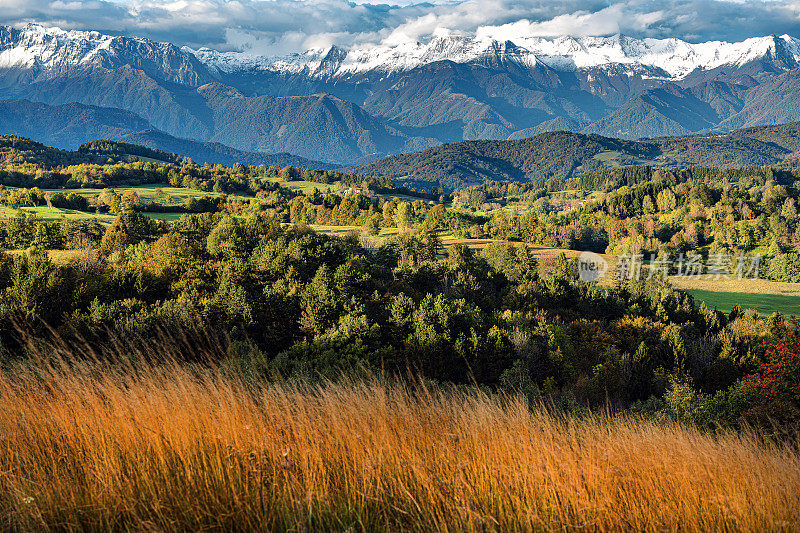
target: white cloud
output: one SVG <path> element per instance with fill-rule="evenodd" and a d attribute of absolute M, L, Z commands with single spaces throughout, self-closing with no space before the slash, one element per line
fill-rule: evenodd
<path fill-rule="evenodd" d="M 645 33 L 653 26 L 660 22 L 664 16 L 662 10 L 649 13 L 636 13 L 626 14 L 625 6 L 621 4 L 616 4 L 594 12 L 581 11 L 559 15 L 548 20 L 534 21 L 524 19 L 498 26 L 482 26 L 476 29 L 476 36 L 480 39 L 522 41 L 526 38 L 535 37 L 579 36 L 602 36 L 620 33 L 632 34 Z"/>
<path fill-rule="evenodd" d="M 448 34 L 476 35 L 503 40 L 536 36 L 629 34 L 633 36 L 676 37 L 694 41 L 713 39 L 735 40 L 772 33 L 800 36 L 800 0 L 790 0 L 734 2 L 719 0 L 466 0 L 459 2 L 443 0 L 422 3 L 406 0 L 384 3 L 379 0 L 163 0 L 0 0 L 0 23 L 38 22 L 70 29 L 90 29 L 117 34 L 139 35 L 195 47 L 207 46 L 220 49 L 239 49 L 261 54 L 281 54 L 316 47 L 374 42 L 396 45 Z"/>

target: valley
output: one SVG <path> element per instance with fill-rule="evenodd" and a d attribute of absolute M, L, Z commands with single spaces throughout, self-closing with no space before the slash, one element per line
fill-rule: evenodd
<path fill-rule="evenodd" d="M 800 19 L 792 2 L 555 2 L 547 0 L 415 2 L 76 0 L 68 2 L 0 2 L 0 531 L 537 532 L 800 532 L 800 43 Z"/>

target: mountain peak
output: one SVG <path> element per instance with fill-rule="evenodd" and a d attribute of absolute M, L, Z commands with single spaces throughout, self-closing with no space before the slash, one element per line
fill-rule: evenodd
<path fill-rule="evenodd" d="M 787 35 L 758 37 L 734 43 L 715 41 L 695 44 L 677 39 L 639 39 L 619 33 L 605 37 L 576 37 L 566 36 L 549 38 L 515 35 L 513 39 L 498 39 L 491 35 L 468 37 L 458 35 L 436 36 L 426 42 L 360 45 L 346 49 L 335 47 L 322 51 L 311 51 L 282 58 L 256 57 L 238 53 L 214 54 L 199 50 L 198 59 L 219 68 L 247 70 L 256 65 L 260 68 L 278 71 L 299 72 L 306 70 L 325 77 L 345 76 L 370 71 L 392 72 L 409 70 L 422 65 L 444 60 L 466 63 L 491 57 L 507 59 L 530 65 L 542 63 L 554 69 L 567 71 L 588 68 L 609 68 L 617 70 L 622 66 L 634 72 L 652 72 L 651 76 L 666 76 L 677 81 L 698 69 L 710 70 L 725 65 L 741 65 L 760 59 L 776 61 L 780 69 L 794 68 L 800 58 L 800 40 Z"/>
<path fill-rule="evenodd" d="M 483 34 L 472 37 L 460 35 L 438 35 L 425 42 L 379 43 L 342 48 L 335 46 L 282 57 L 261 56 L 245 52 L 221 52 L 205 48 L 193 50 L 136 38 L 114 37 L 91 31 L 66 30 L 30 23 L 20 28 L 0 27 L 0 68 L 62 68 L 73 65 L 114 63 L 115 58 L 145 47 L 153 55 L 168 53 L 174 58 L 166 63 L 197 60 L 213 71 L 223 73 L 266 70 L 291 73 L 305 73 L 322 78 L 343 77 L 373 71 L 386 73 L 410 70 L 418 66 L 445 60 L 460 63 L 475 61 L 512 62 L 524 66 L 545 65 L 556 70 L 567 71 L 595 68 L 642 73 L 646 76 L 680 80 L 696 70 L 711 70 L 725 65 L 739 66 L 758 60 L 771 62 L 778 71 L 794 68 L 800 64 L 800 40 L 788 35 L 757 37 L 734 43 L 715 41 L 694 44 L 677 39 L 639 39 L 619 33 L 605 37 L 559 37 L 547 38 L 515 34 L 512 39 L 497 39 L 497 35 Z M 195 73 L 186 78 L 203 82 L 203 73 Z M 180 77 L 190 69 L 182 65 Z"/>

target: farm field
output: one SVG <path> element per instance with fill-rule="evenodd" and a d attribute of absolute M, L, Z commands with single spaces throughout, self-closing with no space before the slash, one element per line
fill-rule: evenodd
<path fill-rule="evenodd" d="M 727 280 L 693 279 L 686 277 L 671 276 L 669 280 L 673 286 L 680 289 L 689 290 L 702 290 L 711 292 L 756 293 L 796 297 L 800 297 L 800 283 L 795 283 L 777 282 L 760 279 L 744 279 L 740 280 L 736 279 Z"/>

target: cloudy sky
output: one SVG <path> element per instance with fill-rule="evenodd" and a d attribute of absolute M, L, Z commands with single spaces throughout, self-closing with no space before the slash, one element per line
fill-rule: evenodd
<path fill-rule="evenodd" d="M 495 0 L 437 1 L 421 3 L 399 0 L 394 3 L 379 3 L 368 0 L 349 2 L 341 0 L 0 0 L 0 24 L 19 24 L 34 22 L 70 29 L 92 29 L 111 34 L 137 35 L 197 48 L 204 46 L 226 50 L 243 50 L 261 54 L 281 54 L 315 47 L 380 42 L 391 44 L 428 39 L 432 36 L 450 33 L 470 35 L 512 35 L 520 33 L 544 36 L 567 35 L 609 35 L 620 33 L 638 37 L 676 37 L 695 42 L 709 40 L 741 40 L 748 37 L 786 33 L 800 38 L 800 0 L 753 1 L 687 0 L 524 0 L 512 1 Z"/>

